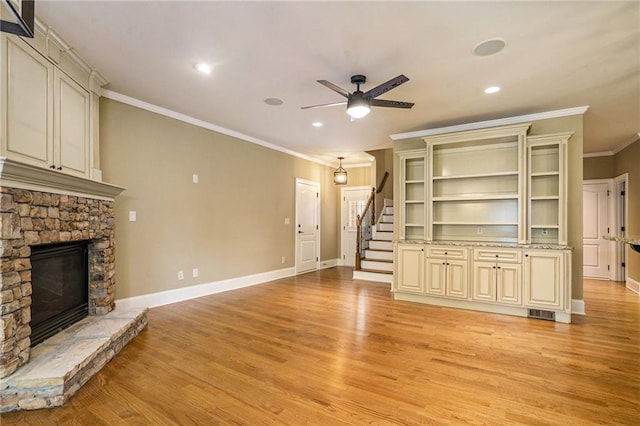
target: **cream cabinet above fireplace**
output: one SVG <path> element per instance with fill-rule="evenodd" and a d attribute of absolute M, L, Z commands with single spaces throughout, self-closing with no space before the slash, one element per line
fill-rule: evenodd
<path fill-rule="evenodd" d="M 0 157 L 70 175 L 100 180 L 97 151 L 97 130 L 92 118 L 97 117 L 98 95 L 89 89 L 91 77 L 84 72 L 68 73 L 53 59 L 37 49 L 37 40 L 29 43 L 17 36 L 1 34 L 1 57 L 0 90 L 1 96 Z"/>

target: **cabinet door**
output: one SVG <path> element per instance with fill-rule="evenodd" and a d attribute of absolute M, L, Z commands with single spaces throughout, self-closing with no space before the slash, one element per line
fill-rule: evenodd
<path fill-rule="evenodd" d="M 473 294 L 473 298 L 477 300 L 488 301 L 496 301 L 496 287 L 495 289 L 496 279 L 495 275 L 496 271 L 496 263 L 492 262 L 475 262 L 474 265 Z"/>
<path fill-rule="evenodd" d="M 398 246 L 398 263 L 396 271 L 397 291 L 413 293 L 424 293 L 424 248 L 418 245 L 408 245 L 406 246 Z"/>
<path fill-rule="evenodd" d="M 64 73 L 55 71 L 55 87 L 54 98 L 56 102 L 54 110 L 55 124 L 54 150 L 56 154 L 55 164 L 65 173 L 88 178 L 89 149 L 89 93 Z"/>
<path fill-rule="evenodd" d="M 434 295 L 445 295 L 446 265 L 446 261 L 443 259 L 434 259 L 428 258 L 426 261 L 426 277 L 425 281 L 426 289 L 426 293 Z"/>
<path fill-rule="evenodd" d="M 524 275 L 525 305 L 535 307 L 557 309 L 562 307 L 563 300 L 562 299 L 561 284 L 564 273 L 563 257 L 561 252 L 554 253 L 526 251 L 524 261 Z"/>
<path fill-rule="evenodd" d="M 2 74 L 2 120 L 5 124 L 2 137 L 2 155 L 25 163 L 42 167 L 50 167 L 53 163 L 53 151 L 52 147 L 53 129 L 52 96 L 53 66 L 43 57 L 19 39 L 7 36 L 2 36 L 2 62 L 4 62 Z"/>
<path fill-rule="evenodd" d="M 446 295 L 451 297 L 462 298 L 468 298 L 468 276 L 467 261 L 455 260 L 447 260 L 446 283 Z"/>
<path fill-rule="evenodd" d="M 498 263 L 496 266 L 496 275 L 497 301 L 503 303 L 521 305 L 521 265 L 519 264 Z"/>

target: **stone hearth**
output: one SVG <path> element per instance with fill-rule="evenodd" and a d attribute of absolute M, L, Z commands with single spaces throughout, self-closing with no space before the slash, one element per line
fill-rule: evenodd
<path fill-rule="evenodd" d="M 0 394 L 2 398 L 0 411 L 41 408 L 60 405 L 147 325 L 146 310 L 114 314 L 115 302 L 115 222 L 114 197 L 125 188 L 68 175 L 0 158 Z M 31 349 L 31 248 L 36 245 L 85 240 L 88 244 L 89 271 L 88 282 L 88 317 Z M 63 358 L 70 358 L 63 366 L 57 361 Z M 67 343 L 58 344 L 64 337 Z"/>

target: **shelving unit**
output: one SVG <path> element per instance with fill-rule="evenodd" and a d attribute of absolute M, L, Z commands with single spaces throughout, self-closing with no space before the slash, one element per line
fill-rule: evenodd
<path fill-rule="evenodd" d="M 529 190 L 528 199 L 528 226 L 530 243 L 566 244 L 566 209 L 564 200 L 566 195 L 566 144 L 573 133 L 561 133 L 541 136 L 527 137 L 528 177 L 528 186 Z"/>
<path fill-rule="evenodd" d="M 529 123 L 499 128 L 442 135 L 424 138 L 427 145 L 427 157 L 432 159 L 432 166 L 427 177 L 428 191 L 428 204 L 431 208 L 428 223 L 428 240 L 443 241 L 495 241 L 516 243 L 525 239 L 523 229 L 519 226 L 524 208 L 522 171 L 524 167 L 524 139 Z"/>
<path fill-rule="evenodd" d="M 403 185 L 401 189 L 401 196 L 402 214 L 400 219 L 401 223 L 401 239 L 424 239 L 425 235 L 425 203 L 426 195 L 425 191 L 426 173 L 426 162 L 424 149 L 405 153 L 400 158 L 400 166 Z"/>
<path fill-rule="evenodd" d="M 399 239 L 394 244 L 394 299 L 538 318 L 551 318 L 563 322 L 571 322 L 571 250 L 566 247 L 566 172 L 566 145 L 572 133 L 527 137 L 531 124 L 523 124 L 473 130 L 425 137 L 426 150 L 398 152 L 401 223 Z"/>

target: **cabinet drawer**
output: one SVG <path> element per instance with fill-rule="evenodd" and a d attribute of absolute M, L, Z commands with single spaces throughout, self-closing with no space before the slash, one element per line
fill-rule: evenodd
<path fill-rule="evenodd" d="M 474 256 L 474 260 L 479 261 L 491 261 L 508 262 L 521 263 L 522 257 L 522 252 L 519 250 L 505 250 L 489 248 L 486 249 L 482 248 L 477 248 L 473 250 Z"/>
<path fill-rule="evenodd" d="M 468 249 L 460 247 L 447 247 L 437 246 L 431 247 L 427 246 L 427 257 L 435 257 L 451 259 L 467 259 L 468 254 Z"/>

